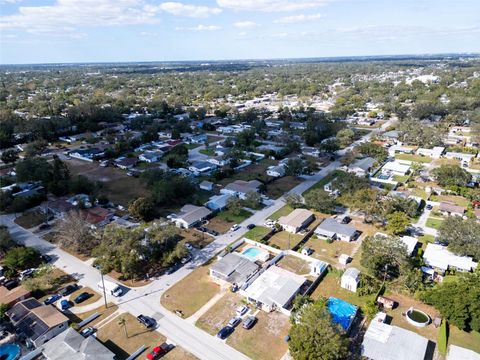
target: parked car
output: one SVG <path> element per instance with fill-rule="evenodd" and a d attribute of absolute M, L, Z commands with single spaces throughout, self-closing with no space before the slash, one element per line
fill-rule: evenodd
<path fill-rule="evenodd" d="M 149 317 L 142 314 L 138 316 L 137 315 L 137 320 L 143 325 L 147 328 L 151 328 L 155 326 L 156 325 L 156 321 L 152 318 Z"/>
<path fill-rule="evenodd" d="M 242 328 L 243 327 L 245 329 L 251 329 L 255 324 L 257 320 L 258 319 L 254 316 L 248 316 L 243 322 Z"/>
<path fill-rule="evenodd" d="M 41 259 L 46 262 L 50 262 L 52 261 L 52 257 L 51 256 L 47 254 L 43 254 L 42 256 L 41 254 Z"/>
<path fill-rule="evenodd" d="M 228 321 L 228 326 L 235 327 L 241 322 L 241 318 L 236 316 L 232 318 L 231 318 L 229 322 Z"/>
<path fill-rule="evenodd" d="M 427 204 L 426 209 L 428 210 L 432 210 L 433 208 L 434 207 L 430 204 Z"/>
<path fill-rule="evenodd" d="M 243 305 L 238 307 L 237 306 L 236 313 L 238 316 L 242 316 L 247 313 L 247 311 L 250 309 L 246 306 Z"/>
<path fill-rule="evenodd" d="M 185 264 L 192 260 L 192 256 L 190 255 L 188 255 L 182 259 L 181 259 L 180 263 L 181 261 L 181 264 Z"/>
<path fill-rule="evenodd" d="M 55 302 L 62 297 L 58 294 L 54 294 L 54 295 L 49 296 L 44 302 L 45 305 L 49 305 L 54 303 Z"/>
<path fill-rule="evenodd" d="M 75 284 L 71 284 L 61 290 L 60 293 L 61 296 L 65 296 L 69 295 L 75 291 L 79 289 L 79 285 Z"/>
<path fill-rule="evenodd" d="M 230 229 L 231 232 L 233 232 L 239 229 L 241 227 L 237 224 L 234 224 Z"/>
<path fill-rule="evenodd" d="M 79 333 L 85 338 L 86 338 L 94 334 L 97 330 L 96 328 L 92 327 L 88 327 L 84 329 Z"/>
<path fill-rule="evenodd" d="M 9 279 L 11 280 L 7 280 L 3 285 L 5 287 L 9 290 L 10 290 L 18 286 L 18 280 L 14 279 Z"/>
<path fill-rule="evenodd" d="M 342 219 L 341 223 L 343 224 L 347 224 L 350 223 L 352 219 L 350 218 L 352 217 L 346 216 Z"/>
<path fill-rule="evenodd" d="M 69 302 L 69 301 L 64 299 L 60 302 L 60 306 L 62 311 L 68 310 L 71 306 Z"/>
<path fill-rule="evenodd" d="M 186 246 L 187 250 L 191 251 L 195 248 L 189 243 L 185 243 L 185 248 Z"/>
<path fill-rule="evenodd" d="M 86 300 L 93 296 L 93 295 L 87 292 L 83 292 L 77 296 L 74 300 L 74 303 L 77 304 L 81 303 Z"/>
<path fill-rule="evenodd" d="M 162 343 L 162 344 L 158 346 L 153 348 L 151 352 L 147 355 L 147 359 L 150 360 L 154 360 L 158 359 L 168 353 L 174 346 L 170 344 L 164 343 Z"/>
<path fill-rule="evenodd" d="M 248 226 L 247 224 L 247 229 L 251 230 L 251 229 L 255 228 L 256 225 L 254 224 L 249 224 Z"/>
<path fill-rule="evenodd" d="M 19 280 L 22 281 L 27 278 L 33 275 L 37 270 L 36 268 L 29 268 L 31 269 L 27 269 L 21 272 L 20 271 Z"/>
<path fill-rule="evenodd" d="M 180 266 L 180 264 L 178 263 L 176 263 L 173 265 L 165 271 L 165 274 L 168 275 L 172 274 L 176 271 L 177 271 Z"/>
<path fill-rule="evenodd" d="M 234 328 L 230 326 L 225 326 L 217 333 L 217 337 L 223 340 L 224 339 L 226 339 L 234 330 Z"/>

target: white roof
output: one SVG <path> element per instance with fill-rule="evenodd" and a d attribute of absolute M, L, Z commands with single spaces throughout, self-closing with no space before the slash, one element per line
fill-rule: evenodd
<path fill-rule="evenodd" d="M 271 266 L 258 277 L 245 291 L 245 295 L 249 298 L 269 306 L 275 304 L 281 307 L 285 306 L 291 298 L 295 295 L 306 280 L 305 278 L 276 266 Z"/>
<path fill-rule="evenodd" d="M 449 360 L 480 360 L 480 354 L 468 349 L 464 348 L 454 345 L 450 345 L 449 348 L 446 359 Z"/>
<path fill-rule="evenodd" d="M 342 278 L 350 278 L 354 280 L 354 281 L 358 281 L 360 273 L 360 271 L 356 268 L 352 267 L 347 269 L 345 269 L 347 270 L 343 273 Z"/>
<path fill-rule="evenodd" d="M 374 319 L 370 324 L 365 334 L 362 346 L 362 356 L 366 357 L 373 360 L 424 360 L 429 340 L 415 333 L 396 326 L 393 326 Z"/>
<path fill-rule="evenodd" d="M 382 168 L 382 170 L 392 171 L 404 173 L 409 172 L 407 171 L 411 168 L 410 167 L 409 165 L 401 164 L 400 162 L 394 161 L 392 162 L 387 162 Z"/>
<path fill-rule="evenodd" d="M 437 244 L 433 244 L 429 243 L 431 244 L 427 244 L 423 257 L 427 265 L 438 268 L 443 270 L 447 270 L 449 266 L 466 271 L 470 271 L 477 267 L 477 263 L 475 263 L 471 257 L 463 256 L 459 256 L 454 254 L 447 249 L 447 247 Z"/>
<path fill-rule="evenodd" d="M 411 256 L 416 246 L 418 241 L 417 240 L 415 237 L 407 236 L 404 236 L 400 237 L 400 239 L 407 247 L 407 251 L 409 256 Z"/>

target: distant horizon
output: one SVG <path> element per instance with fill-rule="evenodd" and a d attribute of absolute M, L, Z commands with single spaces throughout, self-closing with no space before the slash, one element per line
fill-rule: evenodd
<path fill-rule="evenodd" d="M 419 54 L 480 53 L 480 22 L 478 16 L 480 12 L 480 2 L 476 0 L 401 0 L 229 0 L 0 0 L 0 64 L 104 63 L 154 61 L 202 61 L 248 59 L 279 59 L 360 56 L 375 56 L 379 54 Z"/>
<path fill-rule="evenodd" d="M 443 52 L 441 53 L 419 53 L 362 55 L 347 55 L 329 56 L 307 57 L 292 57 L 264 58 L 210 59 L 173 60 L 157 60 L 107 61 L 89 61 L 67 62 L 22 63 L 0 63 L 0 67 L 19 66 L 39 66 L 62 65 L 98 65 L 121 64 L 175 64 L 210 63 L 228 63 L 251 62 L 288 62 L 299 63 L 303 61 L 322 62 L 349 60 L 388 60 L 413 59 L 430 59 L 434 60 L 439 58 L 452 57 L 480 57 L 480 52 Z"/>

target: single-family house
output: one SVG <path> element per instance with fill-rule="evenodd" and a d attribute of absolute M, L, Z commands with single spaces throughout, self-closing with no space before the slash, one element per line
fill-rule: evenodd
<path fill-rule="evenodd" d="M 52 305 L 44 305 L 34 298 L 30 298 L 17 302 L 14 306 L 5 312 L 18 334 L 25 337 L 27 342 L 36 347 L 43 345 L 46 342 L 67 329 L 69 319 Z"/>
<path fill-rule="evenodd" d="M 230 199 L 234 196 L 233 195 L 227 194 L 222 194 L 220 195 L 216 195 L 211 197 L 205 205 L 207 208 L 213 211 L 221 211 L 225 209 L 227 207 L 229 199 Z"/>
<path fill-rule="evenodd" d="M 196 225 L 207 218 L 207 217 L 211 215 L 211 211 L 205 207 L 201 206 L 197 206 L 189 204 L 182 207 L 177 215 L 171 219 L 176 225 L 177 227 L 184 228 L 188 229 Z"/>
<path fill-rule="evenodd" d="M 10 290 L 3 286 L 0 286 L 0 304 L 4 304 L 10 307 L 18 302 L 26 299 L 30 297 L 31 292 L 22 285 L 20 285 Z"/>
<path fill-rule="evenodd" d="M 391 161 L 386 163 L 385 163 L 381 170 L 383 174 L 389 175 L 393 175 L 404 176 L 409 172 L 410 168 L 410 166 L 406 164 L 403 164 L 397 161 Z"/>
<path fill-rule="evenodd" d="M 62 198 L 60 198 L 55 200 L 49 201 L 47 201 L 41 204 L 41 208 L 44 213 L 54 214 L 53 215 L 58 218 L 62 218 L 70 211 L 76 207 L 73 204 Z"/>
<path fill-rule="evenodd" d="M 438 159 L 441 157 L 445 150 L 445 147 L 442 147 L 439 146 L 435 147 L 431 148 L 433 149 L 421 148 L 417 149 L 416 154 L 419 155 L 429 157 L 434 159 Z"/>
<path fill-rule="evenodd" d="M 425 264 L 433 268 L 438 269 L 444 272 L 448 269 L 451 268 L 461 271 L 467 272 L 474 271 L 477 267 L 477 263 L 473 261 L 472 257 L 466 256 L 460 256 L 453 253 L 448 250 L 446 246 L 438 244 L 429 243 L 426 248 L 424 252 L 423 257 Z"/>
<path fill-rule="evenodd" d="M 206 159 L 205 161 L 209 162 L 214 165 L 219 166 L 224 166 L 227 164 L 227 160 L 223 157 L 225 156 L 214 156 Z"/>
<path fill-rule="evenodd" d="M 41 353 L 46 360 L 87 360 L 91 359 L 100 360 L 115 360 L 115 354 L 107 348 L 107 347 L 97 340 L 95 336 L 84 337 L 72 328 L 69 328 L 41 346 Z"/>
<path fill-rule="evenodd" d="M 159 150 L 155 151 L 148 151 L 144 153 L 139 156 L 139 160 L 144 162 L 151 163 L 155 163 L 159 161 L 163 155 L 163 152 Z"/>
<path fill-rule="evenodd" d="M 475 158 L 476 154 L 465 153 L 453 152 L 447 152 L 444 156 L 445 158 L 450 159 L 456 160 L 460 161 L 462 164 L 467 164 L 467 165 Z"/>
<path fill-rule="evenodd" d="M 285 176 L 285 167 L 280 165 L 276 165 L 278 166 L 270 166 L 268 167 L 266 172 L 268 176 L 276 177 L 278 177 L 276 178 Z"/>
<path fill-rule="evenodd" d="M 360 271 L 357 269 L 353 267 L 346 269 L 341 278 L 341 287 L 347 290 L 354 292 L 356 292 L 360 281 Z"/>
<path fill-rule="evenodd" d="M 98 148 L 91 148 L 89 149 L 77 149 L 70 152 L 67 154 L 71 157 L 73 157 L 81 160 L 93 162 L 94 158 L 98 158 L 104 156 L 105 152 L 102 150 Z"/>
<path fill-rule="evenodd" d="M 443 215 L 448 216 L 463 216 L 466 210 L 465 207 L 461 206 L 455 204 L 450 202 L 447 202 L 441 201 L 438 209 Z"/>
<path fill-rule="evenodd" d="M 115 165 L 119 168 L 125 170 L 131 169 L 132 168 L 137 165 L 138 161 L 138 159 L 136 158 L 132 158 L 122 157 L 115 160 Z"/>
<path fill-rule="evenodd" d="M 260 181 L 256 180 L 245 181 L 243 180 L 236 180 L 233 182 L 228 184 L 222 189 L 219 191 L 223 194 L 230 194 L 238 197 L 243 200 L 246 199 L 248 193 L 253 192 L 259 192 L 260 188 L 262 184 Z"/>
<path fill-rule="evenodd" d="M 363 177 L 369 174 L 371 171 L 375 163 L 375 159 L 374 159 L 370 157 L 365 157 L 365 158 L 357 160 L 355 162 L 348 166 L 347 170 L 352 173 L 353 173 L 358 176 Z"/>
<path fill-rule="evenodd" d="M 335 219 L 331 218 L 327 218 L 316 228 L 315 232 L 318 236 L 325 237 L 333 240 L 350 241 L 354 240 L 357 235 L 357 230 L 353 227 L 346 224 L 342 224 L 338 223 Z"/>
<path fill-rule="evenodd" d="M 260 270 L 260 266 L 243 255 L 233 252 L 234 253 L 229 253 L 223 257 L 217 262 L 211 265 L 209 271 L 211 277 L 216 280 L 238 285 L 240 288 Z"/>
<path fill-rule="evenodd" d="M 291 303 L 295 297 L 300 291 L 302 285 L 306 282 L 306 278 L 276 266 L 271 266 L 254 280 L 242 293 L 246 296 L 247 300 L 263 310 L 267 312 L 286 309 Z"/>
<path fill-rule="evenodd" d="M 384 133 L 380 135 L 380 137 L 388 141 L 397 141 L 399 137 L 400 134 L 399 131 L 393 130 Z"/>
<path fill-rule="evenodd" d="M 313 213 L 309 210 L 299 208 L 294 210 L 289 214 L 278 219 L 278 223 L 282 226 L 283 230 L 294 234 L 298 232 L 307 227 L 310 223 L 314 221 L 315 217 Z"/>
<path fill-rule="evenodd" d="M 198 135 L 194 135 L 186 139 L 185 138 L 185 142 L 192 144 L 204 144 L 207 140 L 207 134 L 196 134 Z"/>
<path fill-rule="evenodd" d="M 212 182 L 205 180 L 204 179 L 201 183 L 200 181 L 199 188 L 202 190 L 208 191 L 212 191 L 214 187 L 214 184 Z"/>
<path fill-rule="evenodd" d="M 472 350 L 454 345 L 450 344 L 448 348 L 447 357 L 446 355 L 446 360 L 480 360 L 480 354 Z"/>
<path fill-rule="evenodd" d="M 196 175 L 204 173 L 208 173 L 216 169 L 218 167 L 217 166 L 207 161 L 197 161 L 190 165 L 188 169 Z"/>
<path fill-rule="evenodd" d="M 80 210 L 85 221 L 91 224 L 94 228 L 99 228 L 104 226 L 111 222 L 114 216 L 114 214 L 111 210 L 97 206 L 89 208 Z"/>
<path fill-rule="evenodd" d="M 385 323 L 386 317 L 386 313 L 379 313 L 371 322 L 364 336 L 361 348 L 361 353 L 362 357 L 372 360 L 425 360 L 429 340 L 414 332 L 395 326 Z"/>

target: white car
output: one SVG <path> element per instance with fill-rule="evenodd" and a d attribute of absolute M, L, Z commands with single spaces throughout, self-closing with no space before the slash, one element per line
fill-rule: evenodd
<path fill-rule="evenodd" d="M 194 248 L 191 244 L 187 243 L 185 243 L 185 246 L 187 250 L 192 251 Z"/>
<path fill-rule="evenodd" d="M 241 305 L 243 306 L 239 306 L 236 310 L 236 314 L 239 316 L 242 316 L 248 312 L 249 308 L 247 306 Z"/>
<path fill-rule="evenodd" d="M 230 231 L 233 232 L 239 229 L 241 227 L 237 224 L 235 224 L 231 227 Z"/>

